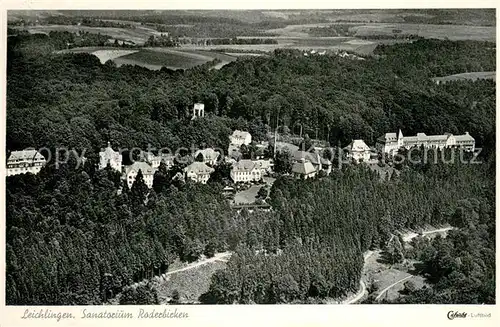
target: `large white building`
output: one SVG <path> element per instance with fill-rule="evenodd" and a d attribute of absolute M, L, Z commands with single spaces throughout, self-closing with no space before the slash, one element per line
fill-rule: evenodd
<path fill-rule="evenodd" d="M 244 144 L 247 145 L 251 144 L 252 140 L 252 138 L 250 133 L 245 131 L 235 130 L 230 137 L 230 142 L 231 144 L 239 147 L 240 146 Z"/>
<path fill-rule="evenodd" d="M 134 183 L 139 170 L 141 171 L 144 179 L 144 181 L 148 188 L 152 188 L 154 178 L 154 174 L 157 170 L 145 162 L 136 161 L 131 165 L 126 167 L 125 172 L 125 176 L 129 189 L 132 188 L 133 183 Z"/>
<path fill-rule="evenodd" d="M 211 148 L 205 148 L 207 149 L 197 150 L 194 154 L 194 156 L 195 160 L 201 154 L 204 163 L 206 164 L 215 165 L 220 155 L 220 153 Z"/>
<path fill-rule="evenodd" d="M 367 162 L 370 160 L 371 152 L 370 148 L 366 144 L 363 140 L 359 139 L 355 140 L 353 140 L 348 146 L 344 148 L 347 152 L 347 158 L 353 160 L 358 163 L 361 162 Z"/>
<path fill-rule="evenodd" d="M 37 151 L 33 149 L 27 149 L 20 151 L 12 151 L 7 161 L 7 176 L 9 176 L 28 173 L 37 174 L 46 163 L 46 159 Z"/>
<path fill-rule="evenodd" d="M 258 181 L 262 179 L 262 174 L 261 163 L 248 160 L 241 160 L 235 163 L 234 163 L 229 175 L 234 182 L 251 182 Z"/>
<path fill-rule="evenodd" d="M 403 136 L 403 135 L 400 129 L 398 134 L 394 133 L 386 133 L 377 140 L 377 148 L 382 152 L 390 154 L 394 154 L 401 148 L 409 149 L 413 147 L 418 147 L 423 146 L 426 148 L 437 148 L 441 149 L 451 147 L 456 147 L 465 149 L 467 151 L 474 151 L 475 147 L 475 139 L 467 132 L 462 135 L 453 135 L 449 133 L 442 135 L 427 135 L 424 133 L 419 133 L 415 136 Z"/>
<path fill-rule="evenodd" d="M 145 160 L 153 167 L 151 168 L 157 168 L 159 167 L 161 162 L 162 162 L 166 163 L 167 169 L 171 168 L 174 164 L 174 156 L 171 154 L 166 154 L 168 153 L 156 155 L 150 152 L 145 152 L 143 155 Z"/>
<path fill-rule="evenodd" d="M 103 151 L 99 152 L 100 161 L 99 162 L 99 169 L 103 169 L 107 167 L 107 166 L 109 162 L 110 167 L 113 169 L 117 170 L 118 172 L 122 172 L 122 157 L 120 153 L 116 151 L 113 150 L 110 145 L 109 141 L 107 147 Z"/>
<path fill-rule="evenodd" d="M 187 166 L 184 170 L 186 177 L 196 182 L 202 183 L 205 184 L 209 180 L 210 176 L 215 170 L 204 163 L 202 162 L 196 162 L 196 161 L 191 164 Z"/>

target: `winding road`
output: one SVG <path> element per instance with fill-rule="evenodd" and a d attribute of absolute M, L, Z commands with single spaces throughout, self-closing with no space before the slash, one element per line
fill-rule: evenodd
<path fill-rule="evenodd" d="M 360 281 L 360 290 L 353 297 L 349 298 L 342 302 L 342 304 L 354 304 L 361 300 L 365 296 L 367 292 L 366 284 L 363 279 L 364 275 Z M 377 300 L 390 289 L 396 285 L 414 276 L 410 275 L 399 280 L 380 291 L 379 295 L 375 298 Z M 443 228 L 437 229 L 421 232 L 423 236 L 435 233 L 446 232 L 450 230 L 454 229 L 454 227 L 447 227 Z M 420 235 L 417 233 L 411 232 L 403 235 L 403 241 L 408 242 Z M 374 254 L 374 251 L 367 251 L 364 255 L 364 261 L 365 267 L 368 259 Z M 394 234 L 391 238 L 392 241 Z"/>
<path fill-rule="evenodd" d="M 365 282 L 363 280 L 363 276 L 360 281 L 360 290 L 351 298 L 345 300 L 340 304 L 353 304 L 357 302 L 362 299 L 365 295 L 367 291 Z M 367 261 L 371 256 L 372 256 L 374 252 L 372 251 L 366 251 L 364 254 L 364 260 L 365 266 Z"/>

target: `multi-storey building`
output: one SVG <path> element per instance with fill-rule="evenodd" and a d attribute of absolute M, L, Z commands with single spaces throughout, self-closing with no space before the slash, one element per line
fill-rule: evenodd
<path fill-rule="evenodd" d="M 194 154 L 194 158 L 196 159 L 201 154 L 204 163 L 206 164 L 215 165 L 220 155 L 220 153 L 211 148 L 205 148 L 207 149 L 197 150 Z"/>
<path fill-rule="evenodd" d="M 441 135 L 427 135 L 424 133 L 419 133 L 415 136 L 403 136 L 403 135 L 400 129 L 398 134 L 394 133 L 386 133 L 377 140 L 377 149 L 382 152 L 390 154 L 394 154 L 401 148 L 409 149 L 413 147 L 437 148 L 441 149 L 451 147 L 456 147 L 465 149 L 467 151 L 474 151 L 475 147 L 475 139 L 467 132 L 462 135 L 453 135 L 449 133 Z"/>
<path fill-rule="evenodd" d="M 319 153 L 315 152 L 315 153 L 304 151 L 296 150 L 292 155 L 292 160 L 298 163 L 302 162 L 302 159 L 311 163 L 316 171 L 316 173 L 323 171 L 328 175 L 331 173 L 332 165 L 331 161 L 322 157 Z"/>
<path fill-rule="evenodd" d="M 12 151 L 7 162 L 7 176 L 9 176 L 28 173 L 37 174 L 46 163 L 46 159 L 37 151 L 33 149 L 26 149 L 21 151 Z"/>
<path fill-rule="evenodd" d="M 139 171 L 139 169 L 142 173 L 144 181 L 148 188 L 152 188 L 154 178 L 154 174 L 157 170 L 148 164 L 149 163 L 137 161 L 131 165 L 126 167 L 125 172 L 125 177 L 129 188 L 132 188 L 134 182 Z"/>
<path fill-rule="evenodd" d="M 298 162 L 295 162 L 292 167 L 292 172 L 295 177 L 301 179 L 306 179 L 315 177 L 317 173 L 317 170 L 316 170 L 311 162 L 303 158 Z"/>
<path fill-rule="evenodd" d="M 234 182 L 252 182 L 261 180 L 262 176 L 261 163 L 256 162 L 249 160 L 241 160 L 235 163 L 234 163 L 229 175 Z"/>
<path fill-rule="evenodd" d="M 344 148 L 347 152 L 347 158 L 353 160 L 358 163 L 361 162 L 368 162 L 370 159 L 371 155 L 371 151 L 370 149 L 363 140 L 359 139 L 355 140 L 353 140 L 348 146 Z"/>
<path fill-rule="evenodd" d="M 196 182 L 202 183 L 205 184 L 209 180 L 210 176 L 215 170 L 204 163 L 202 162 L 197 162 L 195 161 L 184 169 L 185 175 L 186 173 L 186 178 L 188 178 Z"/>
<path fill-rule="evenodd" d="M 152 167 L 153 168 L 157 168 L 159 167 L 161 162 L 162 162 L 166 163 L 167 169 L 171 168 L 174 164 L 174 157 L 173 155 L 168 153 L 156 155 L 150 152 L 147 152 L 143 153 L 143 160 L 144 160 L 149 163 Z"/>
<path fill-rule="evenodd" d="M 120 153 L 116 151 L 113 150 L 110 145 L 109 141 L 107 146 L 103 151 L 99 152 L 100 161 L 99 162 L 99 169 L 103 169 L 107 167 L 107 166 L 109 162 L 110 167 L 113 169 L 117 170 L 118 172 L 122 172 L 122 157 Z"/>
<path fill-rule="evenodd" d="M 235 130 L 231 136 L 230 137 L 230 144 L 234 145 L 239 147 L 240 146 L 244 144 L 247 145 L 251 144 L 252 140 L 251 134 L 250 133 L 245 131 Z"/>

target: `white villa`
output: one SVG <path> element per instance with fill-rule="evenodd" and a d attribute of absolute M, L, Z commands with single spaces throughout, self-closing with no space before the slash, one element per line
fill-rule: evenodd
<path fill-rule="evenodd" d="M 474 151 L 475 147 L 475 139 L 467 132 L 462 135 L 453 135 L 449 133 L 442 135 L 427 135 L 424 133 L 419 133 L 415 136 L 403 136 L 403 135 L 400 129 L 398 134 L 394 133 L 387 133 L 379 138 L 377 141 L 377 148 L 382 152 L 390 154 L 394 154 L 401 148 L 409 149 L 416 146 L 423 146 L 426 148 L 437 148 L 441 149 L 449 147 L 456 147 L 463 148 L 467 151 Z"/>
<path fill-rule="evenodd" d="M 116 170 L 121 173 L 122 171 L 122 157 L 120 153 L 116 151 L 113 150 L 110 145 L 110 142 L 108 142 L 107 147 L 103 151 L 99 152 L 100 161 L 99 162 L 99 169 L 103 169 L 107 167 L 108 163 L 109 163 L 111 168 Z"/>
<path fill-rule="evenodd" d="M 355 140 L 353 140 L 348 146 L 344 148 L 347 152 L 347 158 L 353 160 L 358 163 L 361 162 L 367 162 L 370 160 L 371 152 L 370 148 L 366 144 L 363 140 L 359 139 Z"/>
<path fill-rule="evenodd" d="M 231 136 L 230 137 L 230 144 L 234 145 L 239 147 L 244 144 L 247 145 L 251 144 L 252 138 L 250 133 L 245 131 L 243 131 L 235 130 Z"/>
<path fill-rule="evenodd" d="M 185 174 L 186 172 L 186 177 L 196 182 L 199 182 L 205 184 L 209 180 L 210 176 L 215 170 L 204 163 L 202 162 L 194 162 L 188 166 L 184 169 Z"/>
<path fill-rule="evenodd" d="M 142 173 L 144 178 L 144 181 L 148 188 L 152 188 L 154 175 L 156 169 L 150 166 L 148 163 L 144 162 L 136 161 L 131 165 L 126 167 L 125 172 L 125 177 L 127 181 L 128 187 L 131 188 L 140 169 Z"/>
<path fill-rule="evenodd" d="M 145 159 L 152 167 L 153 168 L 157 168 L 159 167 L 161 162 L 165 162 L 167 169 L 171 168 L 174 164 L 174 156 L 170 154 L 166 154 L 154 155 L 154 154 L 150 152 L 145 152 L 147 153 L 143 153 L 144 157 L 144 161 Z"/>
<path fill-rule="evenodd" d="M 18 174 L 30 173 L 37 174 L 46 163 L 46 159 L 37 151 L 33 149 L 27 149 L 20 151 L 12 151 L 7 162 L 7 176 L 20 175 Z"/>
<path fill-rule="evenodd" d="M 312 163 L 303 158 L 299 162 L 295 162 L 292 167 L 292 171 L 293 175 L 297 178 L 304 179 L 312 178 L 315 177 L 317 172 Z"/>
<path fill-rule="evenodd" d="M 261 164 L 250 160 L 241 160 L 235 163 L 234 163 L 232 168 L 230 174 L 231 179 L 235 182 L 249 182 L 258 181 L 262 179 L 262 175 Z"/>
<path fill-rule="evenodd" d="M 203 162 L 206 164 L 215 165 L 217 162 L 218 158 L 220 155 L 220 153 L 211 148 L 207 148 L 202 150 L 197 150 L 194 154 L 195 161 L 199 154 L 201 154 L 203 158 Z"/>

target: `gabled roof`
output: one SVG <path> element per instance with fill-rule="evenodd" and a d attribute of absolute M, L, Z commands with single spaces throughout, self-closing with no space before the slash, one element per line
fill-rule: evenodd
<path fill-rule="evenodd" d="M 183 170 L 189 174 L 193 173 L 198 175 L 199 174 L 210 174 L 215 171 L 214 170 L 214 169 L 206 165 L 205 163 L 201 162 L 194 162 L 183 169 Z"/>
<path fill-rule="evenodd" d="M 359 140 L 353 140 L 345 149 L 352 152 L 352 151 L 356 152 L 365 151 L 370 151 L 370 149 L 363 140 L 357 139 Z"/>
<path fill-rule="evenodd" d="M 378 141 L 383 142 L 393 142 L 397 141 L 398 138 L 396 133 L 387 133 L 378 138 Z"/>
<path fill-rule="evenodd" d="M 32 149 L 24 149 L 26 150 L 16 151 L 12 151 L 8 160 L 9 161 L 19 160 L 23 161 L 44 160 L 46 159 L 36 150 Z"/>
<path fill-rule="evenodd" d="M 250 172 L 255 168 L 261 165 L 249 160 L 244 159 L 246 160 L 241 160 L 232 165 L 234 166 L 233 167 L 232 170 L 236 172 Z"/>
<path fill-rule="evenodd" d="M 461 135 L 456 135 L 455 138 L 458 141 L 469 141 L 474 142 L 475 140 L 467 131 L 465 134 Z"/>
<path fill-rule="evenodd" d="M 114 151 L 110 145 L 110 142 L 108 142 L 107 147 L 101 151 L 99 153 L 100 157 L 103 157 L 107 159 L 114 159 L 116 160 L 119 156 L 120 158 L 120 154 L 118 151 Z"/>
<path fill-rule="evenodd" d="M 220 154 L 216 151 L 211 148 L 205 148 L 207 149 L 197 150 L 194 154 L 194 158 L 195 158 L 201 153 L 203 157 L 204 161 L 210 161 L 217 160 Z"/>
<path fill-rule="evenodd" d="M 140 169 L 142 173 L 144 175 L 151 175 L 155 173 L 156 169 L 151 167 L 148 163 L 139 161 L 137 161 L 132 164 L 133 165 L 127 166 L 125 171 L 127 176 L 130 172 L 134 171 L 138 172 Z"/>
<path fill-rule="evenodd" d="M 316 171 L 312 163 L 308 161 L 303 161 L 301 162 L 297 162 L 293 164 L 292 168 L 292 172 L 304 175 L 308 175 L 315 172 Z"/>

